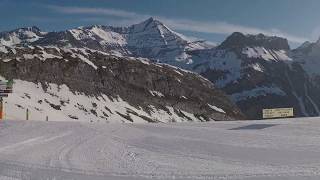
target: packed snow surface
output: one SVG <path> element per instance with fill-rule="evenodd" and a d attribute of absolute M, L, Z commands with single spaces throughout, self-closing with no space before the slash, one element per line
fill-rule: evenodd
<path fill-rule="evenodd" d="M 267 180 L 277 180 L 282 179 L 289 180 L 320 179 L 320 118 L 301 118 L 299 119 L 290 119 L 262 121 L 241 121 L 229 122 L 149 124 L 126 124 L 64 122 L 16 121 L 5 120 L 0 122 L 0 179 L 91 179 L 96 180 L 105 179 L 126 180 L 137 179 L 224 179 Z"/>

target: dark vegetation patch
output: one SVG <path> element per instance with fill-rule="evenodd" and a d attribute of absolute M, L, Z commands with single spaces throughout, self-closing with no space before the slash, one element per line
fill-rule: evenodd
<path fill-rule="evenodd" d="M 31 96 L 29 94 L 25 93 L 24 94 L 27 98 L 31 99 Z"/>
<path fill-rule="evenodd" d="M 102 111 L 102 112 L 105 117 L 109 117 L 109 116 L 106 112 Z"/>
<path fill-rule="evenodd" d="M 55 94 L 49 92 L 45 92 L 48 94 L 52 96 L 53 97 L 59 98 L 60 97 Z"/>
<path fill-rule="evenodd" d="M 68 116 L 72 119 L 78 120 L 79 118 L 77 116 L 69 115 Z"/>
<path fill-rule="evenodd" d="M 96 103 L 92 103 L 92 106 L 95 108 L 97 108 L 97 104 Z"/>
<path fill-rule="evenodd" d="M 18 104 L 15 104 L 18 108 L 25 109 L 25 108 Z"/>
<path fill-rule="evenodd" d="M 194 114 L 194 116 L 198 119 L 203 122 L 204 121 L 209 121 L 209 120 L 206 116 L 199 114 Z"/>
<path fill-rule="evenodd" d="M 137 116 L 141 118 L 150 123 L 151 123 L 160 122 L 156 120 L 155 120 L 143 115 L 141 115 L 134 111 L 128 108 L 127 107 L 127 112 L 128 114 L 132 114 Z"/>
<path fill-rule="evenodd" d="M 42 109 L 35 107 L 34 108 L 38 111 L 44 111 Z"/>
<path fill-rule="evenodd" d="M 178 110 L 174 108 L 174 111 L 178 116 L 188 120 L 188 121 L 192 121 L 192 119 L 186 115 L 180 110 Z"/>
<path fill-rule="evenodd" d="M 97 117 L 98 116 L 96 110 L 92 109 L 89 111 Z"/>
<path fill-rule="evenodd" d="M 62 106 L 66 106 L 66 104 L 69 104 L 69 100 L 67 101 L 60 100 L 60 103 Z"/>
<path fill-rule="evenodd" d="M 85 108 L 84 107 L 84 106 L 78 103 L 77 102 L 77 106 L 74 106 L 79 108 L 77 109 L 87 112 L 89 111 Z"/>
<path fill-rule="evenodd" d="M 133 122 L 132 117 L 131 119 L 130 115 L 127 114 L 127 115 L 120 113 L 117 111 L 116 112 L 117 114 L 131 122 Z"/>
<path fill-rule="evenodd" d="M 107 107 L 105 106 L 104 108 L 108 111 L 109 111 L 110 114 L 113 114 L 111 110 Z"/>
<path fill-rule="evenodd" d="M 61 106 L 60 105 L 56 105 L 50 102 L 46 99 L 44 101 L 47 103 L 53 108 L 57 110 L 61 110 Z"/>

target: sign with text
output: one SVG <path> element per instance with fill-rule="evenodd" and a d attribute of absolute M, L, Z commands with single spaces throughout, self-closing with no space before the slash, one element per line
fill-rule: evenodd
<path fill-rule="evenodd" d="M 0 84 L 0 89 L 7 89 L 7 85 L 5 84 Z"/>
<path fill-rule="evenodd" d="M 0 98 L 3 97 L 8 97 L 8 94 L 6 94 L 0 93 Z"/>
<path fill-rule="evenodd" d="M 263 119 L 272 118 L 276 118 L 293 117 L 294 115 L 293 108 L 278 108 L 274 109 L 263 109 Z"/>
<path fill-rule="evenodd" d="M 0 79 L 0 93 L 5 94 L 13 93 L 12 92 L 13 81 L 12 80 L 6 81 L 1 81 Z"/>
<path fill-rule="evenodd" d="M 0 95 L 2 93 L 7 94 L 12 93 L 12 89 L 2 89 L 4 90 L 0 89 Z"/>
<path fill-rule="evenodd" d="M 0 119 L 1 121 L 4 117 L 4 111 L 3 107 L 4 103 L 3 102 L 3 98 L 8 97 L 8 94 L 12 93 L 13 83 L 14 83 L 13 80 L 6 81 L 0 80 Z"/>

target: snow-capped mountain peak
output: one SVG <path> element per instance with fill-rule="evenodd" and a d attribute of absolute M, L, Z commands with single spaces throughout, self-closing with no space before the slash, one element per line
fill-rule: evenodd
<path fill-rule="evenodd" d="M 203 41 L 194 41 L 172 30 L 163 23 L 152 17 L 142 22 L 126 27 L 116 27 L 100 25 L 96 25 L 85 27 L 80 27 L 58 32 L 42 33 L 39 28 L 35 27 L 28 28 L 24 28 L 19 31 L 16 30 L 11 32 L 3 33 L 0 37 L 0 44 L 7 46 L 12 46 L 22 44 L 29 44 L 34 46 L 38 45 L 43 46 L 72 47 L 79 48 L 87 48 L 102 51 L 107 53 L 116 54 L 120 56 L 130 56 L 148 58 L 152 59 L 154 61 L 168 63 L 174 65 L 177 63 L 182 64 L 192 64 L 193 62 L 188 54 L 191 51 L 202 49 L 208 49 L 214 47 Z"/>
<path fill-rule="evenodd" d="M 151 29 L 158 26 L 159 24 L 160 26 L 163 25 L 160 21 L 157 20 L 152 17 L 150 17 L 150 18 L 142 22 L 131 26 L 132 30 L 136 32 L 143 31 L 150 29 Z"/>
<path fill-rule="evenodd" d="M 146 47 L 159 47 L 163 46 L 170 45 L 174 46 L 187 43 L 187 40 L 185 40 L 176 33 L 170 29 L 161 22 L 151 17 L 145 21 L 141 23 L 133 25 L 129 27 L 131 36 L 129 36 L 129 43 L 130 45 L 134 44 L 135 46 Z"/>
<path fill-rule="evenodd" d="M 0 44 L 7 46 L 11 46 L 19 44 L 23 44 L 33 42 L 38 40 L 42 37 L 41 36 L 45 34 L 45 32 L 41 32 L 41 30 L 37 27 L 35 26 L 31 26 L 33 27 L 28 27 L 16 29 L 12 31 L 2 32 L 0 34 Z"/>

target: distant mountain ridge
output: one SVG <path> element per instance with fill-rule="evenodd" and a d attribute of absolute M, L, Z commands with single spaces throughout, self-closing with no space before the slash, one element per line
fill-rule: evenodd
<path fill-rule="evenodd" d="M 168 28 L 168 27 L 159 21 L 153 18 L 149 18 L 144 22 L 127 27 L 117 27 L 97 25 L 85 27 L 81 27 L 64 31 L 56 32 L 41 32 L 39 28 L 34 27 L 30 28 L 22 28 L 0 34 L 1 44 L 6 45 L 15 45 L 24 44 L 29 45 L 52 46 L 65 47 L 88 48 L 106 52 L 128 56 L 142 57 L 146 58 L 157 59 L 162 62 L 172 58 L 185 63 L 189 62 L 186 51 L 196 49 L 204 49 L 213 46 L 204 42 L 198 41 L 193 42 Z"/>
<path fill-rule="evenodd" d="M 180 34 L 175 32 L 161 22 L 153 18 L 149 18 L 145 21 L 128 27 L 117 27 L 96 25 L 87 27 L 83 27 L 57 32 L 43 32 L 37 27 L 23 28 L 12 31 L 0 33 L 0 42 L 4 46 L 0 48 L 4 51 L 5 47 L 12 46 L 22 47 L 33 46 L 64 48 L 75 48 L 99 51 L 110 55 L 122 57 L 147 58 L 154 62 L 165 63 L 198 73 L 212 82 L 217 87 L 223 90 L 239 107 L 249 119 L 258 119 L 262 117 L 261 113 L 263 108 L 294 107 L 296 116 L 320 116 L 320 98 L 318 94 L 320 86 L 320 70 L 318 70 L 320 58 L 320 41 L 314 43 L 306 42 L 301 47 L 291 50 L 286 39 L 274 36 L 266 36 L 262 34 L 248 35 L 238 32 L 232 34 L 218 46 L 214 46 L 202 41 L 192 41 Z"/>

